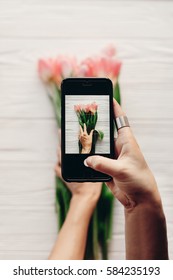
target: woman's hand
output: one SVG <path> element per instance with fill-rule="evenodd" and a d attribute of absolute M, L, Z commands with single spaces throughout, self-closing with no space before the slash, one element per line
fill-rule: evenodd
<path fill-rule="evenodd" d="M 126 259 L 155 259 L 153 260 L 161 259 L 168 259 L 168 252 L 166 226 L 166 222 L 163 210 L 160 196 L 155 179 L 145 160 L 139 147 L 134 137 L 130 127 L 123 127 L 118 130 L 118 137 L 115 141 L 115 150 L 117 151 L 118 159 L 111 159 L 99 156 L 93 156 L 89 157 L 85 160 L 85 164 L 94 169 L 110 175 L 113 179 L 107 184 L 116 198 L 125 206 L 125 229 L 126 251 Z M 114 112 L 115 118 L 121 116 L 125 115 L 118 103 L 114 99 Z"/>
<path fill-rule="evenodd" d="M 85 154 L 87 154 L 91 152 L 92 144 L 92 140 L 94 128 L 93 130 L 90 130 L 92 131 L 88 134 L 87 132 L 86 125 L 84 122 L 84 131 L 80 125 L 79 141 L 81 142 L 82 148 L 82 152 L 80 153 Z"/>
<path fill-rule="evenodd" d="M 88 166 L 94 169 L 112 176 L 112 181 L 107 184 L 116 198 L 127 208 L 133 208 L 137 204 L 142 202 L 153 201 L 160 201 L 160 197 L 154 177 L 147 164 L 138 145 L 132 132 L 130 127 L 124 127 L 118 130 L 118 137 L 115 141 L 115 150 L 117 151 L 118 157 L 117 159 L 109 159 L 105 157 L 97 156 L 88 157 L 85 162 Z M 114 112 L 115 118 L 119 116 L 125 115 L 118 103 L 114 99 Z"/>
<path fill-rule="evenodd" d="M 88 202 L 91 206 L 95 206 L 100 196 L 101 192 L 102 183 L 98 182 L 98 183 L 87 182 L 83 183 L 70 182 L 72 183 L 66 182 L 64 181 L 61 174 L 61 151 L 59 146 L 58 148 L 58 161 L 56 166 L 55 167 L 55 171 L 57 176 L 61 178 L 65 183 L 68 188 L 71 192 L 73 197 L 76 199 L 82 200 Z"/>

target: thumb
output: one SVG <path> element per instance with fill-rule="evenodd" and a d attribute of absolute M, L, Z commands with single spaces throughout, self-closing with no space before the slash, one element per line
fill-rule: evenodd
<path fill-rule="evenodd" d="M 91 130 L 89 135 L 91 135 L 92 137 L 94 130 L 93 128 L 92 130 Z"/>
<path fill-rule="evenodd" d="M 118 174 L 120 169 L 118 161 L 114 159 L 106 158 L 108 157 L 98 156 L 92 156 L 85 159 L 84 164 L 85 166 L 90 167 L 96 170 L 109 175 L 113 177 L 114 177 Z"/>

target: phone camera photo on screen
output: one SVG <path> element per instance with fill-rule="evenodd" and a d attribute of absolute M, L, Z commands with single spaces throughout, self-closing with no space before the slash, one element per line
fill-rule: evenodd
<path fill-rule="evenodd" d="M 112 158 L 114 157 L 113 122 L 113 96 L 112 83 L 109 79 L 103 78 L 70 78 L 63 80 L 61 87 L 62 97 L 62 131 L 61 135 L 62 157 L 62 175 L 65 180 L 70 182 L 74 181 L 78 182 L 93 181 L 110 181 L 111 177 L 105 174 L 96 171 L 84 165 L 84 160 L 91 155 L 100 155 Z"/>
<path fill-rule="evenodd" d="M 75 95 L 71 96 L 66 94 L 65 101 L 65 124 L 66 128 L 65 133 L 65 153 L 68 154 L 95 154 L 95 153 L 99 154 L 110 153 L 110 142 L 109 119 L 109 95 L 101 96 L 95 95 L 89 96 L 91 95 Z"/>

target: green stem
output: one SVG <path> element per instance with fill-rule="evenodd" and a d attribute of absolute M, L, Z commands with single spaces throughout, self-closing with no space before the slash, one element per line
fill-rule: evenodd
<path fill-rule="evenodd" d="M 71 193 L 67 188 L 65 184 L 60 178 L 56 177 L 56 202 L 57 208 L 59 212 L 58 211 L 59 223 L 59 227 L 60 229 L 64 222 L 69 208 L 71 197 Z"/>
<path fill-rule="evenodd" d="M 121 103 L 121 97 L 120 92 L 120 88 L 118 80 L 117 81 L 117 82 L 114 88 L 114 90 L 113 95 L 116 100 L 120 105 Z"/>
<path fill-rule="evenodd" d="M 98 260 L 99 259 L 99 255 L 98 250 L 99 252 L 98 241 L 98 220 L 97 211 L 97 207 L 96 207 L 93 214 L 93 234 L 92 232 L 93 238 L 93 245 L 92 243 L 93 249 L 93 256 L 95 260 Z"/>

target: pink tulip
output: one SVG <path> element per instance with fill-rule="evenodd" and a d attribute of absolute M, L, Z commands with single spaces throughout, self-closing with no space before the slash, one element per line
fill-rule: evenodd
<path fill-rule="evenodd" d="M 109 57 L 105 58 L 107 57 L 103 58 L 100 58 L 97 65 L 98 69 L 98 76 L 104 76 L 110 78 L 112 80 L 113 84 L 115 84 L 117 80 L 120 71 L 121 65 L 121 63 L 117 60 Z"/>
<path fill-rule="evenodd" d="M 117 61 L 113 61 L 112 64 L 111 81 L 112 79 L 113 83 L 115 83 L 120 72 L 121 66 L 121 62 Z"/>
<path fill-rule="evenodd" d="M 88 113 L 89 113 L 90 109 L 90 104 L 86 104 L 88 105 L 85 105 L 85 112 Z"/>
<path fill-rule="evenodd" d="M 108 56 L 96 56 L 96 57 L 84 59 L 79 66 L 78 74 L 79 76 L 90 77 L 106 77 L 111 79 L 114 85 L 116 82 L 120 71 L 121 65 L 121 63 L 116 59 L 112 57 Z"/>
<path fill-rule="evenodd" d="M 40 59 L 38 63 L 38 71 L 40 76 L 43 81 L 47 83 L 51 81 L 56 83 L 59 86 L 59 88 L 61 83 L 64 78 L 76 76 L 77 72 L 77 63 L 76 58 L 59 55 L 56 59 L 48 59 L 46 60 Z"/>
<path fill-rule="evenodd" d="M 97 112 L 98 106 L 96 103 L 97 102 L 92 102 L 94 103 L 90 104 L 90 112 L 93 114 L 95 114 L 96 110 Z"/>
<path fill-rule="evenodd" d="M 112 57 L 116 55 L 116 50 L 114 45 L 113 44 L 109 44 L 109 45 L 105 47 L 102 51 L 103 54 L 107 56 Z"/>
<path fill-rule="evenodd" d="M 78 105 L 74 105 L 74 109 L 76 112 L 80 112 L 81 110 L 81 105 L 79 103 Z"/>
<path fill-rule="evenodd" d="M 85 105 L 84 107 L 84 111 L 87 113 L 91 112 L 93 115 L 97 110 L 98 106 L 95 101 L 94 103 L 93 101 L 93 103 Z"/>
<path fill-rule="evenodd" d="M 74 105 L 74 108 L 75 112 L 79 112 L 83 110 L 83 111 L 87 113 L 91 112 L 93 114 L 97 111 L 98 107 L 99 106 L 95 103 L 97 102 L 92 102 L 94 103 L 83 105 L 85 104 L 80 104 Z"/>
<path fill-rule="evenodd" d="M 111 79 L 114 85 L 115 85 L 120 72 L 121 67 L 121 63 L 115 58 L 116 51 L 115 47 L 111 43 L 101 52 L 100 56 L 95 56 L 89 57 L 85 59 L 78 65 L 75 57 L 71 57 L 63 55 L 59 55 L 56 59 L 48 59 L 46 60 L 40 59 L 38 63 L 38 71 L 41 78 L 45 83 L 54 82 L 60 89 L 60 85 L 63 79 L 69 77 L 106 77 Z"/>
<path fill-rule="evenodd" d="M 45 82 L 49 82 L 51 80 L 52 76 L 52 62 L 49 58 L 49 60 L 46 60 L 40 59 L 38 63 L 38 72 L 41 79 Z"/>
<path fill-rule="evenodd" d="M 52 67 L 52 77 L 54 82 L 59 86 L 62 80 L 61 73 L 61 66 L 60 62 L 57 58 L 53 60 Z"/>
<path fill-rule="evenodd" d="M 96 77 L 95 66 L 95 59 L 93 58 L 88 58 L 84 60 L 83 60 L 79 66 L 78 69 L 78 75 L 84 77 Z"/>
<path fill-rule="evenodd" d="M 66 78 L 68 77 L 75 76 L 77 69 L 77 62 L 75 57 L 61 56 L 60 55 L 57 59 L 57 60 L 59 63 L 61 71 L 61 74 L 62 78 Z"/>

